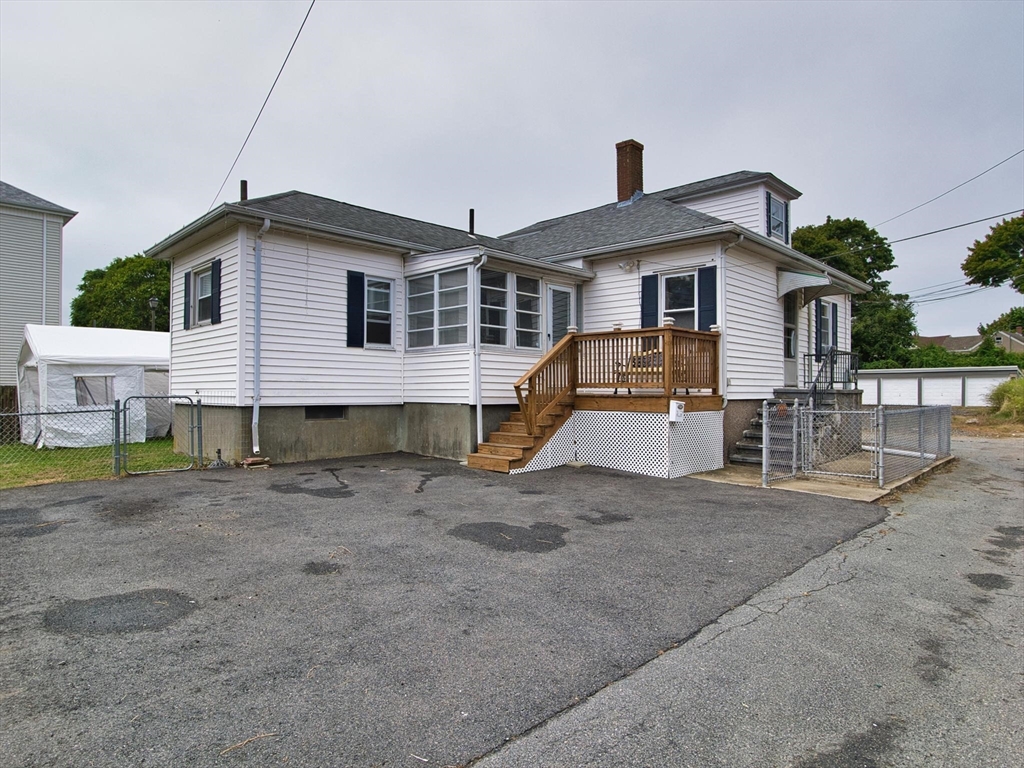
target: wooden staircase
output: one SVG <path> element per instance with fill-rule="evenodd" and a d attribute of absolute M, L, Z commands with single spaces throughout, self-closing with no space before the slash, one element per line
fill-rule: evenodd
<path fill-rule="evenodd" d="M 529 435 L 524 415 L 521 411 L 511 412 L 509 421 L 501 422 L 499 430 L 491 433 L 487 441 L 479 443 L 477 452 L 467 455 L 467 467 L 505 473 L 525 466 L 568 419 L 572 411 L 572 406 L 568 403 L 560 403 L 547 414 L 538 418 L 537 435 Z"/>

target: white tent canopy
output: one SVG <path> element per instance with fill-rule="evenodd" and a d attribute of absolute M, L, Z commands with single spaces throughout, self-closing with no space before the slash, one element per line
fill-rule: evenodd
<path fill-rule="evenodd" d="M 132 397 L 166 393 L 171 334 L 117 329 L 33 325 L 26 325 L 18 367 L 18 393 L 23 442 L 42 447 L 82 447 L 102 445 L 111 442 L 111 407 L 115 399 L 124 402 Z M 171 407 L 166 399 L 144 401 L 144 405 L 131 408 L 126 425 L 127 439 L 136 441 L 168 433 Z M 76 413 L 52 418 L 44 414 L 71 410 Z"/>

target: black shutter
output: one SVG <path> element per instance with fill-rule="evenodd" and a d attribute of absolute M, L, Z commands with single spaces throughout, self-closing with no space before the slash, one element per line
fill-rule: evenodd
<path fill-rule="evenodd" d="M 822 303 L 821 299 L 815 299 L 815 351 L 816 359 L 820 359 L 822 352 L 823 343 L 821 330 L 822 322 Z"/>
<path fill-rule="evenodd" d="M 770 192 L 766 192 L 765 214 L 766 230 L 766 236 L 771 238 L 772 232 L 771 202 L 772 197 Z"/>
<path fill-rule="evenodd" d="M 698 295 L 697 320 L 697 329 L 701 331 L 709 331 L 711 326 L 717 324 L 717 299 L 716 266 L 710 266 L 698 269 L 697 279 Z"/>
<path fill-rule="evenodd" d="M 364 347 L 365 316 L 365 273 L 348 270 L 347 275 L 347 347 Z"/>
<path fill-rule="evenodd" d="M 219 324 L 221 321 L 221 259 L 215 259 L 211 265 L 211 324 Z"/>
<path fill-rule="evenodd" d="M 658 316 L 659 298 L 658 294 L 659 284 L 659 276 L 655 274 L 641 277 L 641 328 L 659 327 Z"/>
<path fill-rule="evenodd" d="M 186 271 L 184 277 L 183 327 L 185 330 L 189 330 L 191 326 L 191 295 L 192 271 Z"/>
<path fill-rule="evenodd" d="M 838 304 L 832 302 L 831 323 L 831 328 L 832 338 L 831 343 L 832 347 L 838 350 L 838 341 L 839 337 L 838 330 Z"/>

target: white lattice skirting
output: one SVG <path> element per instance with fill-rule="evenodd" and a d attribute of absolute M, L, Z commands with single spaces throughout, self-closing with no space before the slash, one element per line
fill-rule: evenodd
<path fill-rule="evenodd" d="M 574 461 L 656 477 L 674 478 L 689 474 L 717 469 L 723 466 L 723 411 L 692 412 L 683 414 L 680 421 L 670 422 L 667 414 L 593 411 L 575 411 L 525 467 L 511 470 L 512 474 L 548 469 Z"/>

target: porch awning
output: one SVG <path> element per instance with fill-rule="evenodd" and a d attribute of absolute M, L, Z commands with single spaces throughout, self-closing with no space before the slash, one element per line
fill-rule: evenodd
<path fill-rule="evenodd" d="M 838 285 L 834 284 L 831 278 L 823 273 L 778 269 L 777 297 L 781 298 L 785 295 L 795 290 L 804 289 L 804 306 L 815 299 L 823 296 L 849 293 L 849 291 Z"/>

